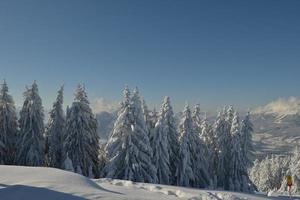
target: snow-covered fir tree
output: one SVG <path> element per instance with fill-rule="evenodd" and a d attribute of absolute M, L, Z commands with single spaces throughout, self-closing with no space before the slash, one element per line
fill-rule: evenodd
<path fill-rule="evenodd" d="M 200 136 L 202 132 L 201 128 L 202 122 L 201 118 L 200 105 L 198 104 L 196 104 L 193 111 L 192 116 L 194 127 L 195 132 Z"/>
<path fill-rule="evenodd" d="M 141 177 L 146 181 L 150 178 L 152 179 L 148 182 L 157 182 L 156 169 L 156 168 L 152 163 L 153 150 L 152 150 L 149 138 L 148 130 L 145 119 L 143 114 L 141 97 L 140 97 L 138 88 L 135 88 L 133 92 L 132 100 L 131 105 L 133 117 L 133 138 L 132 136 L 133 142 L 137 145 L 138 149 L 138 155 L 140 162 L 139 164 L 141 169 L 140 168 Z"/>
<path fill-rule="evenodd" d="M 212 150 L 213 152 L 215 148 L 215 141 L 212 128 L 210 124 L 208 123 L 206 115 L 202 121 L 201 126 L 201 132 L 200 137 L 204 144 L 205 144 L 206 148 L 205 157 L 210 158 L 211 158 L 212 154 Z"/>
<path fill-rule="evenodd" d="M 151 142 L 153 150 L 153 162 L 157 169 L 157 171 L 158 183 L 163 184 L 170 184 L 171 171 L 170 168 L 170 162 L 169 149 L 170 147 L 168 141 L 168 127 L 167 129 L 168 122 L 166 118 L 166 111 L 164 106 L 162 105 L 161 109 L 159 113 L 158 120 L 155 126 L 155 130 Z"/>
<path fill-rule="evenodd" d="M 252 138 L 253 129 L 253 125 L 250 119 L 250 113 L 248 112 L 246 116 L 242 121 L 241 126 L 241 135 L 242 139 L 241 140 L 242 156 L 245 163 L 245 166 L 249 167 L 252 165 L 254 156 L 254 150 Z"/>
<path fill-rule="evenodd" d="M 227 190 L 229 189 L 229 169 L 230 159 L 231 139 L 230 130 L 228 130 L 228 124 L 225 119 L 225 115 L 226 116 L 224 112 L 219 112 L 216 121 L 214 125 L 214 136 L 216 140 L 216 154 L 218 154 L 213 157 L 215 159 L 214 164 L 214 170 L 216 174 L 217 178 L 217 187 Z"/>
<path fill-rule="evenodd" d="M 132 98 L 131 98 L 129 89 L 126 87 L 124 91 L 124 99 L 121 105 L 117 120 L 114 126 L 113 132 L 106 146 L 106 150 L 108 157 L 108 162 L 105 168 L 106 174 L 107 177 L 112 178 L 136 181 L 141 182 L 148 182 L 152 183 L 157 182 L 156 171 L 155 167 L 152 163 L 152 150 L 146 128 L 146 123 L 143 116 L 140 97 L 137 89 L 135 90 Z"/>
<path fill-rule="evenodd" d="M 95 177 L 98 177 L 98 167 L 99 163 L 98 159 L 99 149 L 99 137 L 97 134 L 97 122 L 93 113 L 92 112 L 85 89 L 84 85 L 79 85 L 75 93 L 75 98 L 73 103 L 67 114 L 65 139 L 63 147 L 64 159 L 65 160 L 67 154 L 70 159 L 77 173 L 83 174 L 85 176 L 89 176 L 90 167 L 92 167 L 92 170 Z"/>
<path fill-rule="evenodd" d="M 208 124 L 202 124 L 204 123 L 205 123 L 206 119 L 202 123 L 201 116 L 200 108 L 199 104 L 196 104 L 193 111 L 192 116 L 194 130 L 193 135 L 194 138 L 191 140 L 193 143 L 194 154 L 193 159 L 194 163 L 193 165 L 193 169 L 195 176 L 195 182 L 193 186 L 196 187 L 203 187 L 201 188 L 207 187 L 210 183 L 208 170 L 208 166 L 209 166 L 207 158 L 208 154 L 208 142 L 206 145 L 204 137 L 202 137 L 202 127 L 203 125 L 206 127 L 203 127 L 205 129 L 203 133 L 207 133 L 207 137 L 208 135 L 209 130 Z"/>
<path fill-rule="evenodd" d="M 162 104 L 161 109 L 164 120 L 165 128 L 165 132 L 167 136 L 168 141 L 169 160 L 171 175 L 169 182 L 172 184 L 176 185 L 177 181 L 176 172 L 179 159 L 178 155 L 179 151 L 179 135 L 177 131 L 176 126 L 174 114 L 170 99 L 169 97 L 165 97 Z"/>
<path fill-rule="evenodd" d="M 50 117 L 46 130 L 46 134 L 47 158 L 48 166 L 57 168 L 61 168 L 63 163 L 63 154 L 62 156 L 63 148 L 63 142 L 65 130 L 65 115 L 63 109 L 63 87 L 61 87 L 61 88 L 58 92 L 57 98 L 53 105 L 53 107 L 51 111 L 50 112 Z"/>
<path fill-rule="evenodd" d="M 121 103 L 121 107 L 118 113 L 117 119 L 114 125 L 113 131 L 106 145 L 105 149 L 107 156 L 108 160 L 104 170 L 107 177 L 112 178 L 128 180 L 134 180 L 134 173 L 136 168 L 132 168 L 134 164 L 133 162 L 136 162 L 131 155 L 131 151 L 133 151 L 133 145 L 131 139 L 133 132 L 132 125 L 133 117 L 131 109 L 131 97 L 130 91 L 128 87 L 126 87 L 123 92 L 124 98 Z"/>
<path fill-rule="evenodd" d="M 223 110 L 225 118 L 225 121 L 229 124 L 230 128 L 228 129 L 231 129 L 231 127 L 234 116 L 235 111 L 232 105 L 231 105 L 227 107 L 225 106 Z"/>
<path fill-rule="evenodd" d="M 242 173 L 245 172 L 245 167 L 242 159 L 241 148 L 241 140 L 240 129 L 239 118 L 237 114 L 238 113 L 234 113 L 232 121 L 231 130 L 231 138 L 232 136 L 231 145 L 230 157 L 231 157 L 229 172 L 229 189 L 233 191 L 241 191 L 242 185 Z"/>
<path fill-rule="evenodd" d="M 208 169 L 210 180 L 209 187 L 212 188 L 216 188 L 216 176 L 215 178 L 216 173 L 214 164 L 215 165 L 214 161 L 217 162 L 218 155 L 216 150 L 217 144 L 217 142 L 215 138 L 214 139 L 214 135 L 211 124 L 208 123 L 206 115 L 205 116 L 201 125 L 201 133 L 200 138 L 204 144 L 205 145 L 204 152 L 204 158 L 208 159 L 207 160 Z"/>
<path fill-rule="evenodd" d="M 16 146 L 17 124 L 17 118 L 15 106 L 12 96 L 9 94 L 9 90 L 6 82 L 5 80 L 1 86 L 0 93 L 0 164 L 14 164 L 16 153 Z"/>
<path fill-rule="evenodd" d="M 180 140 L 179 159 L 178 164 L 176 172 L 177 181 L 177 185 L 182 186 L 191 186 L 194 184 L 195 180 L 195 175 L 193 169 L 193 165 L 191 147 L 191 141 L 190 141 L 193 136 L 193 125 L 192 121 L 191 112 L 188 105 L 186 105 L 182 115 L 182 118 L 179 127 Z"/>
<path fill-rule="evenodd" d="M 19 124 L 20 128 L 20 132 L 18 135 L 18 149 L 17 162 L 19 165 L 36 166 L 43 166 L 44 162 L 45 143 L 44 134 L 44 116 L 41 97 L 40 99 L 38 90 L 38 86 L 36 82 L 34 82 L 31 88 L 27 88 L 24 94 L 25 100 L 22 108 L 20 114 Z"/>

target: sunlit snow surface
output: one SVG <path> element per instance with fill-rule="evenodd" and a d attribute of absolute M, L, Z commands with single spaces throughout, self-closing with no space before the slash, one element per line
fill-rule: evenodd
<path fill-rule="evenodd" d="M 203 199 L 201 200 L 245 199 L 268 199 L 272 198 L 281 199 L 289 199 L 286 197 L 268 197 L 261 195 L 251 195 L 218 191 L 201 190 L 177 187 L 158 185 L 152 184 L 134 183 L 130 181 L 126 181 L 106 179 L 92 180 L 74 173 L 64 171 L 56 169 L 48 168 L 19 167 L 15 166 L 0 166 L 0 199 L 3 200 L 75 200 L 91 199 L 120 200 L 124 199 L 133 200 L 172 200 L 177 199 L 198 200 Z"/>

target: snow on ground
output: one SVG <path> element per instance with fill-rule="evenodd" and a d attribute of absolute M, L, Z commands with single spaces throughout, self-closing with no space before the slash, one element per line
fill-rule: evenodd
<path fill-rule="evenodd" d="M 139 183 L 136 183 L 129 181 L 106 179 L 92 180 L 77 174 L 61 170 L 51 168 L 47 168 L 10 166 L 0 166 L 0 199 L 3 200 L 79 200 L 89 199 L 94 200 L 100 199 L 109 200 L 173 200 L 179 199 L 186 200 L 223 200 L 256 199 L 258 200 L 271 199 L 262 195 L 252 195 L 237 193 L 218 191 L 201 190 L 186 188 L 160 185 Z M 289 199 L 282 197 L 271 197 L 274 199 Z"/>

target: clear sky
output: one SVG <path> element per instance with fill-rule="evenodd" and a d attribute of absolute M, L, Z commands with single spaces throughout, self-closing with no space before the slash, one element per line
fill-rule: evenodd
<path fill-rule="evenodd" d="M 127 84 L 131 87 L 139 86 L 142 94 L 151 106 L 160 104 L 163 96 L 167 95 L 171 97 L 176 108 L 180 109 L 187 100 L 192 104 L 198 102 L 205 108 L 216 108 L 226 104 L 232 104 L 244 108 L 260 105 L 279 97 L 292 96 L 300 96 L 300 0 L 261 0 L 237 1 L 163 0 L 51 0 L 47 1 L 33 0 L 2 0 L 0 4 L 0 79 L 6 79 L 17 104 L 22 104 L 22 93 L 26 85 L 31 84 L 33 80 L 37 80 L 45 107 L 50 107 L 60 85 L 66 83 L 66 103 L 69 104 L 73 99 L 72 94 L 78 82 L 85 83 L 91 102 L 102 96 L 111 101 L 120 101 L 122 88 Z"/>

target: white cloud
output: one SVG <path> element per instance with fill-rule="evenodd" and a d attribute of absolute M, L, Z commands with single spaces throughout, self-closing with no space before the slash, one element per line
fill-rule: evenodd
<path fill-rule="evenodd" d="M 95 113 L 98 113 L 104 111 L 108 112 L 112 112 L 116 111 L 119 107 L 119 103 L 114 101 L 109 101 L 102 97 L 98 98 L 96 98 L 92 103 L 92 108 Z"/>
<path fill-rule="evenodd" d="M 261 113 L 270 114 L 287 115 L 291 115 L 300 113 L 300 98 L 294 97 L 289 97 L 287 98 L 279 98 L 278 100 L 274 101 L 271 102 L 264 106 L 259 107 L 252 112 L 258 114 Z"/>

